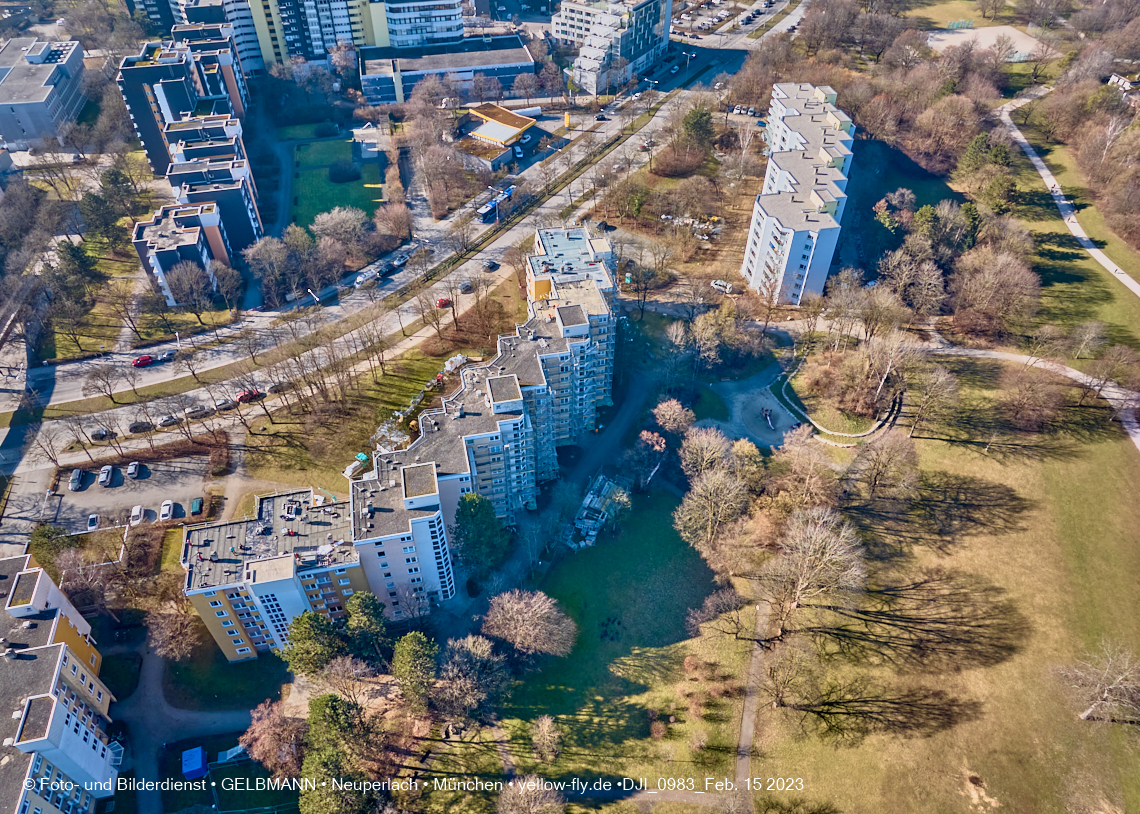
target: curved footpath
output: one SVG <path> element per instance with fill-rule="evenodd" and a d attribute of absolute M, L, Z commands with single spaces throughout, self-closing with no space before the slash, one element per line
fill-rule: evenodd
<path fill-rule="evenodd" d="M 999 115 L 1014 140 L 1021 148 L 1036 169 L 1045 184 L 1069 231 L 1094 260 L 1111 273 L 1133 294 L 1140 298 L 1140 283 L 1124 272 L 1090 239 L 1077 220 L 1077 209 L 1066 197 L 1059 184 L 1043 160 L 1013 122 L 1010 113 L 1014 110 L 1050 92 L 1052 88 L 1040 87 L 1035 93 L 1008 103 L 999 108 Z"/>

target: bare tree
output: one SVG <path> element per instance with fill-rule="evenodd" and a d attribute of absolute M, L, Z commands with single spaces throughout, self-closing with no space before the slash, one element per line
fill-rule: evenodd
<path fill-rule="evenodd" d="M 919 372 L 916 378 L 916 390 L 918 397 L 913 421 L 909 433 L 912 438 L 921 421 L 945 416 L 954 410 L 958 400 L 958 378 L 948 369 L 940 365 L 935 365 Z"/>
<path fill-rule="evenodd" d="M 1073 665 L 1061 668 L 1060 675 L 1076 694 L 1080 704 L 1086 707 L 1077 717 L 1081 720 L 1095 720 L 1133 724 L 1140 723 L 1140 661 L 1133 652 L 1118 644 L 1104 641 L 1098 651 Z"/>
<path fill-rule="evenodd" d="M 82 391 L 84 396 L 103 396 L 109 399 L 112 404 L 120 404 L 114 397 L 118 386 L 122 380 L 122 372 L 117 366 L 109 364 L 100 364 L 92 367 L 84 380 Z"/>
<path fill-rule="evenodd" d="M 362 659 L 349 656 L 337 656 L 322 668 L 317 680 L 325 689 L 357 704 L 364 704 L 368 699 L 371 689 L 368 679 L 375 677 L 376 670 L 367 662 Z"/>
<path fill-rule="evenodd" d="M 123 322 L 130 329 L 137 339 L 142 339 L 140 327 L 138 319 L 139 313 L 135 303 L 133 282 L 128 280 L 117 280 L 109 283 L 104 290 L 103 299 L 112 315 Z"/>
<path fill-rule="evenodd" d="M 520 778 L 516 778 L 504 788 L 500 793 L 497 805 L 497 814 L 563 814 L 566 802 L 560 792 L 538 775 L 527 775 Z"/>
<path fill-rule="evenodd" d="M 665 431 L 678 436 L 683 435 L 692 426 L 696 419 L 694 412 L 690 409 L 685 407 L 676 399 L 664 399 L 653 410 L 654 417 L 658 423 Z"/>
<path fill-rule="evenodd" d="M 734 473 L 723 468 L 715 468 L 704 472 L 693 480 L 691 488 L 674 514 L 674 525 L 681 537 L 703 554 L 725 525 L 738 517 L 746 510 L 748 503 L 748 491 L 743 481 Z"/>
<path fill-rule="evenodd" d="M 1006 370 L 1001 379 L 1001 412 L 1013 427 L 1026 431 L 1039 431 L 1059 414 L 1064 401 L 1064 394 L 1056 375 L 1031 367 L 1018 370 Z"/>
<path fill-rule="evenodd" d="M 1100 321 L 1089 321 L 1078 324 L 1074 329 L 1070 338 L 1072 354 L 1074 358 L 1079 359 L 1086 355 L 1095 355 L 1107 342 L 1106 326 Z"/>
<path fill-rule="evenodd" d="M 307 730 L 306 720 L 285 716 L 283 701 L 265 701 L 252 710 L 250 726 L 240 738 L 239 743 L 246 748 L 247 754 L 271 772 L 275 778 L 282 779 L 298 776 L 301 771 L 304 737 Z"/>
<path fill-rule="evenodd" d="M 692 481 L 704 473 L 720 467 L 726 460 L 730 446 L 729 441 L 719 429 L 708 427 L 695 427 L 689 429 L 685 436 L 680 453 L 682 469 Z"/>
<path fill-rule="evenodd" d="M 522 655 L 545 654 L 565 656 L 571 652 L 577 635 L 577 625 L 563 613 L 556 602 L 543 592 L 513 590 L 493 597 L 482 625 L 482 632 L 505 641 Z"/>
<path fill-rule="evenodd" d="M 759 577 L 759 584 L 772 605 L 777 637 L 782 637 L 793 614 L 806 607 L 822 608 L 821 603 L 845 602 L 863 587 L 866 577 L 862 548 L 853 529 L 832 509 L 817 507 L 799 511 L 792 515 L 780 544 L 780 554 L 769 561 Z"/>
<path fill-rule="evenodd" d="M 891 431 L 862 446 L 849 471 L 849 477 L 865 486 L 867 490 L 867 497 L 872 500 L 884 495 L 890 498 L 904 498 L 912 494 L 917 484 L 918 474 L 918 454 L 913 440 L 900 432 Z"/>
<path fill-rule="evenodd" d="M 444 310 L 437 305 L 437 300 L 433 293 L 430 289 L 426 289 L 417 294 L 413 302 L 417 312 L 422 320 L 434 328 L 438 338 L 442 339 L 442 331 L 441 327 L 443 319 Z"/>
<path fill-rule="evenodd" d="M 147 614 L 148 644 L 156 654 L 169 661 L 182 661 L 189 657 L 198 643 L 202 628 L 201 622 L 187 600 L 179 598 L 166 600 L 157 610 Z"/>
<path fill-rule="evenodd" d="M 54 423 L 42 423 L 35 435 L 32 443 L 34 457 L 48 461 L 54 466 L 59 467 L 59 458 L 70 443 L 70 436 L 60 426 Z"/>
<path fill-rule="evenodd" d="M 181 261 L 174 266 L 166 276 L 171 293 L 179 307 L 195 316 L 200 325 L 205 325 L 201 315 L 213 306 L 213 284 L 207 272 L 197 263 L 190 261 Z"/>
<path fill-rule="evenodd" d="M 536 756 L 542 763 L 551 763 L 557 759 L 560 749 L 561 733 L 553 717 L 549 715 L 541 715 L 530 724 L 530 735 L 533 749 Z"/>
<path fill-rule="evenodd" d="M 458 718 L 466 718 L 478 713 L 488 713 L 499 698 L 506 692 L 511 680 L 505 656 L 495 652 L 492 642 L 483 636 L 470 635 L 462 639 L 450 640 L 447 645 L 444 664 L 433 694 L 436 704 L 448 714 Z"/>

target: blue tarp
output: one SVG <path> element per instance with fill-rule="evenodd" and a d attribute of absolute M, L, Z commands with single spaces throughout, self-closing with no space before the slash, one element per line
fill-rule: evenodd
<path fill-rule="evenodd" d="M 182 753 L 182 774 L 188 780 L 198 779 L 205 776 L 208 772 L 206 753 L 204 747 L 198 747 L 193 749 L 187 750 Z"/>

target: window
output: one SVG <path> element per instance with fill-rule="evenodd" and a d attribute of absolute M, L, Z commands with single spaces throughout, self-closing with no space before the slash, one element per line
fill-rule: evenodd
<path fill-rule="evenodd" d="M 209 603 L 210 607 L 217 608 L 222 606 L 222 602 L 219 600 L 214 600 Z"/>
<path fill-rule="evenodd" d="M 77 667 L 75 664 L 71 664 L 71 673 L 73 676 L 77 674 Z"/>
<path fill-rule="evenodd" d="M 212 597 L 216 595 L 216 591 L 209 591 L 204 594 L 207 597 Z"/>
<path fill-rule="evenodd" d="M 234 622 L 231 620 L 226 620 L 222 622 L 222 626 L 225 627 L 229 627 L 233 626 Z"/>
<path fill-rule="evenodd" d="M 227 611 L 222 610 L 224 611 L 216 611 L 216 617 L 220 618 L 228 615 Z"/>
<path fill-rule="evenodd" d="M 347 597 L 351 596 L 355 593 L 353 589 L 343 589 L 342 594 Z"/>
<path fill-rule="evenodd" d="M 86 683 L 87 681 L 87 677 L 85 673 L 81 673 L 79 679 L 80 677 L 80 683 Z"/>
<path fill-rule="evenodd" d="M 239 635 L 239 631 L 236 629 L 231 629 L 226 632 L 232 637 L 235 637 Z"/>
<path fill-rule="evenodd" d="M 405 558 L 405 562 L 408 563 L 413 563 L 418 562 L 418 558 L 416 557 L 407 557 L 409 558 Z M 500 481 L 502 480 L 498 481 L 496 482 L 502 482 Z"/>
<path fill-rule="evenodd" d="M 346 578 L 347 579 L 340 579 L 338 582 L 339 585 L 347 585 L 351 584 L 351 580 Z"/>
<path fill-rule="evenodd" d="M 407 554 L 411 553 L 415 553 L 416 550 L 414 545 L 410 546 L 403 547 L 402 552 L 403 553 Z"/>
<path fill-rule="evenodd" d="M 97 701 L 102 702 L 104 694 L 100 689 L 97 694 Z"/>
<path fill-rule="evenodd" d="M 244 639 L 239 638 L 233 640 L 232 643 L 236 645 L 241 645 L 245 644 Z"/>
<path fill-rule="evenodd" d="M 252 651 L 247 647 L 237 648 L 237 654 L 248 654 Z"/>

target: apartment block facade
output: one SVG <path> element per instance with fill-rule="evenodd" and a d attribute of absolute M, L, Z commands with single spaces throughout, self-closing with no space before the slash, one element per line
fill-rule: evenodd
<path fill-rule="evenodd" d="M 854 125 L 850 118 L 835 106 L 836 92 L 828 86 L 817 87 L 804 83 L 778 83 L 774 86 L 765 135 L 770 151 L 763 189 L 755 201 L 741 273 L 751 288 L 786 303 L 798 304 L 806 292 L 822 293 L 837 246 L 846 199 L 846 185 L 851 166 Z"/>
<path fill-rule="evenodd" d="M 566 0 L 552 17 L 551 26 L 552 37 L 561 45 L 579 47 L 579 54 L 567 72 L 576 84 L 587 92 L 597 94 L 619 86 L 635 74 L 643 73 L 665 55 L 669 41 L 669 23 L 672 16 L 672 0 L 625 0 L 621 2 L 582 2 L 578 0 Z"/>
<path fill-rule="evenodd" d="M 99 800 L 111 797 L 123 754 L 122 746 L 107 735 L 110 724 L 108 712 L 113 695 L 98 677 L 102 658 L 91 635 L 91 628 L 47 574 L 26 555 L 0 559 L 0 692 L 12 714 L 0 718 L 0 814 L 92 814 Z"/>
<path fill-rule="evenodd" d="M 132 236 L 132 241 L 143 267 L 149 274 L 155 287 L 173 308 L 177 303 L 166 275 L 180 262 L 192 262 L 203 268 L 213 281 L 213 266 L 216 261 L 231 266 L 232 251 L 217 203 L 208 202 L 201 204 L 165 206 L 153 213 L 150 219 L 136 223 Z"/>
<path fill-rule="evenodd" d="M 59 138 L 74 122 L 86 100 L 83 88 L 84 65 L 82 46 L 77 42 L 48 42 L 30 38 L 13 38 L 0 44 L 0 140 L 11 149 L 25 149 L 32 144 L 40 144 L 44 138 Z"/>
<path fill-rule="evenodd" d="M 248 658 L 283 646 L 291 619 L 307 609 L 340 619 L 346 596 L 369 589 L 386 605 L 386 613 L 393 621 L 421 615 L 456 596 L 456 582 L 448 534 L 461 498 L 471 492 L 485 497 L 508 523 L 524 508 L 534 508 L 542 484 L 558 477 L 557 448 L 595 429 L 597 408 L 611 403 L 616 321 L 610 305 L 614 290 L 609 243 L 579 228 L 538 230 L 528 283 L 529 319 L 514 332 L 499 338 L 497 355 L 485 364 L 463 368 L 458 388 L 418 418 L 418 436 L 404 449 L 375 448 L 367 473 L 357 462 L 350 466 L 347 499 L 307 492 L 260 497 L 255 519 L 187 528 L 182 560 L 187 572 L 185 591 L 229 660 Z"/>

